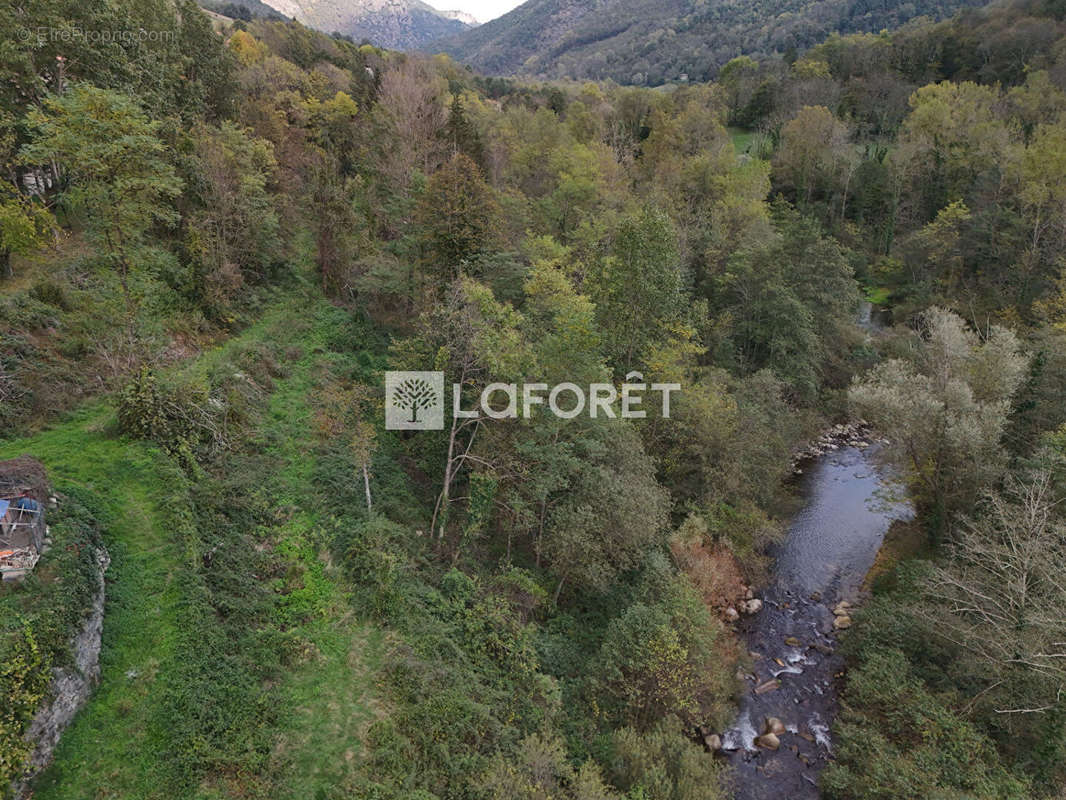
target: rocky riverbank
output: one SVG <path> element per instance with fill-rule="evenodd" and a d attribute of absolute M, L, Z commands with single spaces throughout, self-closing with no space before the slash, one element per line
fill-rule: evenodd
<path fill-rule="evenodd" d="M 793 453 L 792 464 L 794 474 L 802 475 L 804 463 L 849 447 L 864 450 L 875 445 L 888 445 L 888 440 L 876 436 L 867 422 L 862 419 L 846 424 L 837 424 L 827 430 L 820 436 L 803 448 Z"/>
<path fill-rule="evenodd" d="M 747 644 L 749 662 L 741 677 L 745 685 L 734 727 L 721 733 L 705 732 L 704 743 L 731 760 L 735 800 L 817 800 L 819 774 L 833 754 L 830 727 L 838 709 L 837 679 L 845 664 L 836 651 L 837 637 L 852 625 L 851 611 L 862 595 L 863 581 L 893 520 L 909 518 L 911 510 L 896 491 L 886 491 L 893 482 L 877 459 L 877 448 L 883 443 L 862 421 L 849 425 L 837 425 L 796 455 L 794 466 L 808 503 L 793 519 L 785 539 L 774 549 L 774 579 L 762 594 L 761 607 L 755 614 L 737 615 L 736 625 Z"/>

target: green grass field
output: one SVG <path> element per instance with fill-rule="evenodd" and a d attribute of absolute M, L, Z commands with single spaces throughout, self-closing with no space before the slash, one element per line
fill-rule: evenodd
<path fill-rule="evenodd" d="M 181 476 L 155 448 L 119 439 L 106 433 L 113 415 L 107 403 L 96 403 L 32 438 L 0 443 L 0 458 L 29 453 L 44 462 L 56 486 L 75 485 L 90 489 L 106 504 L 109 521 L 104 540 L 111 554 L 101 660 L 102 682 L 93 698 L 61 740 L 55 765 L 41 782 L 35 797 L 149 797 L 154 796 L 153 759 L 151 743 L 152 692 L 155 681 L 171 660 L 179 597 L 174 575 L 186 567 L 181 537 L 175 534 L 167 509 L 184 500 Z M 107 788 L 102 794 L 86 793 L 89 786 Z"/>
<path fill-rule="evenodd" d="M 736 127 L 729 127 L 727 130 L 732 140 L 737 153 L 740 154 L 748 153 L 751 145 L 756 135 L 755 132 Z"/>
<path fill-rule="evenodd" d="M 883 307 L 888 305 L 891 298 L 891 289 L 884 287 L 867 287 L 865 290 L 865 296 L 866 300 L 876 306 Z"/>
<path fill-rule="evenodd" d="M 192 489 L 186 476 L 156 447 L 117 436 L 113 401 L 103 398 L 32 437 L 0 442 L 0 459 L 28 453 L 43 461 L 57 487 L 78 486 L 91 490 L 106 505 L 104 540 L 111 554 L 103 638 L 101 686 L 64 735 L 51 768 L 39 779 L 35 799 L 174 798 L 173 782 L 164 780 L 162 761 L 168 744 L 168 722 L 159 700 L 181 678 L 176 645 L 183 620 L 183 583 L 198 567 L 194 516 L 187 513 Z M 380 661 L 383 635 L 360 622 L 352 611 L 342 573 L 328 563 L 313 496 L 314 453 L 309 449 L 307 396 L 313 382 L 322 329 L 338 313 L 322 301 L 319 307 L 279 308 L 222 347 L 178 368 L 190 374 L 202 373 L 221 363 L 233 349 L 265 341 L 291 349 L 295 360 L 275 386 L 254 436 L 264 443 L 270 487 L 279 504 L 302 508 L 275 533 L 285 557 L 304 573 L 303 589 L 278 601 L 290 635 L 304 641 L 314 656 L 298 667 L 285 672 L 280 686 L 272 688 L 281 708 L 267 775 L 216 775 L 182 790 L 189 797 L 248 796 L 307 798 L 344 780 L 344 772 L 355 768 L 364 730 L 374 716 L 374 674 Z M 291 605 L 313 613 L 284 613 Z M 307 324 L 318 312 L 323 325 Z"/>

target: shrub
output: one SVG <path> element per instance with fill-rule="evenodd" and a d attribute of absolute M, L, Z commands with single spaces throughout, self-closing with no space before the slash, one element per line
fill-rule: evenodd
<path fill-rule="evenodd" d="M 732 667 L 730 650 L 716 645 L 721 626 L 712 617 L 687 579 L 655 567 L 654 562 L 647 570 L 634 602 L 610 623 L 596 659 L 596 674 L 591 680 L 600 705 L 612 719 L 642 730 L 650 729 L 666 716 L 675 715 L 692 725 L 726 714 L 732 690 L 730 675 Z"/>
<path fill-rule="evenodd" d="M 627 792 L 629 797 L 636 798 L 644 797 L 659 800 L 724 800 L 726 795 L 721 786 L 721 776 L 719 763 L 681 733 L 681 722 L 675 718 L 666 718 L 649 731 L 643 732 L 628 727 L 619 730 L 611 737 L 608 775 L 613 785 Z"/>
<path fill-rule="evenodd" d="M 1027 786 L 1004 769 L 990 742 L 972 724 L 954 711 L 950 699 L 933 694 L 914 674 L 905 656 L 898 650 L 886 649 L 870 653 L 862 666 L 850 673 L 845 698 L 845 708 L 836 725 L 838 745 L 835 759 L 823 774 L 823 788 L 829 800 L 901 800 L 919 797 L 955 798 L 969 800 L 1027 798 Z"/>

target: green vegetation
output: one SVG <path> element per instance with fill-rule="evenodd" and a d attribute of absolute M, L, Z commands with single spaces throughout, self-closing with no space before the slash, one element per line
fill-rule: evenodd
<path fill-rule="evenodd" d="M 80 501 L 76 491 L 64 498 L 62 510 L 49 515 L 49 527 L 56 547 L 43 555 L 33 573 L 21 584 L 4 584 L 0 600 L 4 623 L 2 634 L 3 668 L 0 672 L 0 688 L 6 700 L 3 716 L 0 720 L 0 775 L 7 781 L 18 775 L 31 747 L 22 737 L 27 725 L 47 691 L 54 667 L 66 666 L 69 659 L 68 642 L 90 607 L 98 586 L 96 552 L 100 545 L 99 522 Z"/>
<path fill-rule="evenodd" d="M 149 792 L 157 777 L 148 774 L 156 765 L 147 741 L 155 702 L 144 682 L 153 680 L 172 661 L 180 592 L 170 576 L 183 560 L 172 515 L 187 504 L 181 475 L 147 448 L 127 445 L 104 433 L 108 416 L 99 406 L 82 410 L 69 421 L 29 441 L 19 440 L 3 444 L 4 457 L 31 451 L 48 467 L 50 478 L 64 491 L 74 487 L 91 494 L 107 527 L 102 538 L 114 561 L 109 573 L 107 619 L 101 663 L 105 679 L 91 703 L 62 741 L 62 749 L 83 753 L 82 769 L 106 768 L 116 788 L 133 794 Z M 64 545 L 57 533 L 55 552 Z M 71 630 L 63 630 L 63 646 Z M 141 686 L 140 691 L 131 691 L 131 684 Z M 60 765 L 74 764 L 61 757 Z"/>
<path fill-rule="evenodd" d="M 338 572 L 319 560 L 327 517 L 319 513 L 312 464 L 300 445 L 310 411 L 302 405 L 313 360 L 275 366 L 291 373 L 268 397 L 259 397 L 260 432 L 248 434 L 273 440 L 273 452 L 249 460 L 234 454 L 192 483 L 160 454 L 132 441 L 115 439 L 105 408 L 79 416 L 31 439 L 4 444 L 4 454 L 31 449 L 45 461 L 53 478 L 98 496 L 113 564 L 108 574 L 108 607 L 102 658 L 103 681 L 90 706 L 65 735 L 56 765 L 38 781 L 37 796 L 75 797 L 106 774 L 109 788 L 123 796 L 187 796 L 191 776 L 225 766 L 277 775 L 272 796 L 301 796 L 335 784 L 335 774 L 321 774 L 321 764 L 346 764 L 372 714 L 373 675 L 382 638 L 344 614 L 349 588 Z M 246 334 L 169 378 L 177 383 L 233 373 L 236 362 L 262 369 L 259 359 L 273 348 L 291 347 L 308 354 L 335 328 L 337 318 L 326 305 L 315 328 L 288 311 L 272 312 Z M 259 524 L 258 536 L 276 542 L 273 567 L 260 555 L 261 545 L 233 521 L 254 513 L 268 515 Z M 46 561 L 16 595 L 48 602 L 50 596 L 35 585 L 53 570 Z M 271 592 L 248 584 L 251 569 L 276 576 Z M 58 551 L 70 545 L 63 519 L 76 512 L 65 510 L 55 530 Z M 299 517 L 272 519 L 274 509 L 308 509 Z M 286 678 L 276 689 L 254 688 L 273 674 Z M 245 469 L 224 481 L 211 470 L 232 469 L 239 461 Z M 206 555 L 226 544 L 225 535 L 233 536 L 226 560 Z M 65 579 L 62 596 L 69 603 L 80 598 Z M 49 647 L 64 647 L 70 623 L 60 643 L 47 640 Z M 202 742 L 205 732 L 214 731 L 214 741 Z M 248 627 L 253 617 L 265 628 Z M 259 387 L 270 377 L 257 375 Z"/>
<path fill-rule="evenodd" d="M 845 637 L 849 664 L 827 797 L 1054 797 L 1066 776 L 1062 593 L 1066 353 L 1063 267 L 1066 97 L 1060 11 L 1033 2 L 1004 5 L 878 35 L 835 35 L 802 54 L 730 60 L 716 85 L 690 81 L 664 92 L 605 84 L 534 84 L 479 77 L 451 60 L 390 53 L 274 19 L 209 20 L 193 3 L 83 4 L 38 0 L 0 12 L 0 155 L 8 176 L 0 200 L 0 456 L 36 455 L 62 494 L 54 548 L 25 584 L 4 589 L 4 770 L 19 769 L 22 731 L 86 606 L 89 543 L 111 551 L 100 685 L 34 786 L 35 797 L 506 800 L 537 797 L 712 800 L 728 795 L 722 761 L 703 752 L 700 729 L 720 730 L 732 720 L 741 645 L 729 622 L 749 587 L 766 579 L 767 553 L 791 507 L 792 453 L 826 424 L 861 415 L 891 441 L 882 451 L 906 479 L 919 512 L 902 561 L 877 575 L 876 594 Z M 443 370 L 466 410 L 499 383 L 681 383 L 668 420 L 646 394 L 643 419 L 592 417 L 451 418 L 440 432 L 384 429 L 386 370 Z M 180 33 L 103 42 L 20 39 L 40 27 Z M 856 326 L 863 288 L 899 324 L 876 334 Z M 686 41 L 724 9 L 702 11 L 674 33 Z M 682 59 L 685 48 L 665 44 L 654 52 Z"/>
<path fill-rule="evenodd" d="M 815 45 L 834 32 L 878 32 L 899 27 L 916 16 L 938 19 L 974 3 L 946 0 L 912 3 L 857 4 L 809 3 L 798 0 L 734 0 L 712 3 L 684 0 L 665 3 L 646 0 L 613 0 L 609 3 L 593 5 L 577 0 L 533 0 L 499 18 L 436 43 L 456 58 L 478 70 L 497 75 L 521 74 L 553 79 L 612 80 L 619 83 L 655 86 L 678 81 L 705 81 L 714 77 L 718 69 L 739 53 L 765 57 L 783 53 L 794 61 L 796 52 Z"/>

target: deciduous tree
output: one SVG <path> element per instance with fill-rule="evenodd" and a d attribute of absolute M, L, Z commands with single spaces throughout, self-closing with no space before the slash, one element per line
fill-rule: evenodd
<path fill-rule="evenodd" d="M 912 335 L 907 357 L 887 360 L 854 383 L 849 396 L 856 413 L 873 423 L 891 440 L 887 453 L 904 469 L 913 493 L 935 530 L 942 530 L 956 511 L 968 511 L 984 487 L 1001 475 L 1006 461 L 1001 441 L 1013 395 L 1024 376 L 1027 361 L 1013 332 L 994 325 L 983 340 L 956 315 L 944 309 L 931 308 L 922 315 L 919 327 Z"/>

